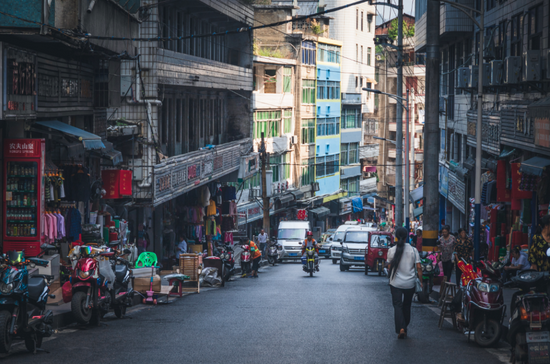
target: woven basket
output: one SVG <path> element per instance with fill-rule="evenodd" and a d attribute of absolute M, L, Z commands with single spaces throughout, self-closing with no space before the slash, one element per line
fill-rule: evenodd
<path fill-rule="evenodd" d="M 199 276 L 198 272 L 200 263 L 198 254 L 180 254 L 179 265 L 180 269 L 180 273 L 186 275 L 190 277 L 190 281 L 198 281 L 198 276 Z"/>

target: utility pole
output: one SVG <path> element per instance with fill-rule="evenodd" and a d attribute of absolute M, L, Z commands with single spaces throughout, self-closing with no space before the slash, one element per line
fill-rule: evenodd
<path fill-rule="evenodd" d="M 260 154 L 261 162 L 261 173 L 262 195 L 263 223 L 263 227 L 266 233 L 270 236 L 270 199 L 267 193 L 267 175 L 266 171 L 268 163 L 268 161 L 265 143 L 264 137 L 264 133 L 262 131 L 261 136 Z"/>
<path fill-rule="evenodd" d="M 396 106 L 396 170 L 395 203 L 395 209 L 396 213 L 395 220 L 396 227 L 401 227 L 403 224 L 403 154 L 403 106 L 398 102 Z M 403 97 L 403 0 L 399 0 L 398 5 L 398 39 L 397 66 L 397 96 L 401 98 Z"/>
<path fill-rule="evenodd" d="M 424 146 L 424 184 L 423 189 L 424 195 L 423 224 L 423 250 L 429 251 L 433 249 L 437 242 L 439 226 L 439 154 L 440 142 L 439 119 L 439 102 L 440 52 L 439 47 L 440 5 L 438 1 L 427 1 L 426 25 L 426 75 L 425 79 L 426 89 L 426 111 L 424 131 L 426 142 Z"/>
<path fill-rule="evenodd" d="M 482 138 L 483 86 L 483 69 L 484 37 L 484 1 L 481 0 L 479 25 L 480 43 L 479 49 L 478 82 L 478 100 L 477 109 L 478 113 L 477 117 L 476 134 L 476 154 L 475 177 L 475 204 L 474 208 L 475 212 L 474 233 L 474 257 L 476 262 L 479 261 L 480 255 L 480 233 L 481 193 L 481 173 L 482 151 Z"/>
<path fill-rule="evenodd" d="M 405 165 L 405 174 L 404 178 L 405 182 L 405 191 L 404 189 L 405 197 L 404 213 L 405 215 L 405 226 L 408 232 L 410 229 L 410 204 L 409 200 L 410 194 L 410 147 L 410 114 L 409 95 L 409 91 L 407 88 L 406 93 L 407 114 L 406 117 L 406 145 L 405 154 L 406 158 Z"/>

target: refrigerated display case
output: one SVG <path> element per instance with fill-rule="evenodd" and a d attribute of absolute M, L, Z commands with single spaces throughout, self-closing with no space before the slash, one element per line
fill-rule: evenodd
<path fill-rule="evenodd" d="M 4 144 L 4 193 L 3 216 L 3 252 L 14 250 L 20 251 L 25 249 L 25 255 L 30 257 L 38 255 L 41 251 L 40 246 L 44 243 L 43 224 L 44 197 L 43 184 L 45 157 L 45 139 L 5 139 Z"/>

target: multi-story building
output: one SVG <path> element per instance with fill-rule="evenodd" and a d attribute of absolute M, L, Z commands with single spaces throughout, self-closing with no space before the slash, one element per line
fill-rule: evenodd
<path fill-rule="evenodd" d="M 403 178 L 410 178 L 409 183 L 411 192 L 423 182 L 423 145 L 424 103 L 425 65 L 424 54 L 414 52 L 414 37 L 405 37 L 403 43 L 404 54 L 403 59 L 403 96 L 405 99 L 409 91 L 409 143 L 406 138 L 407 134 L 407 112 L 403 107 L 403 148 L 404 152 L 403 161 L 409 158 L 411 171 L 407 172 L 403 165 Z M 383 95 L 374 95 L 375 105 L 375 113 L 379 128 L 375 133 L 380 139 L 380 151 L 377 171 L 378 179 L 378 195 L 386 216 L 389 220 L 393 219 L 396 178 L 396 149 L 395 142 L 397 126 L 396 119 L 396 112 L 397 100 Z M 378 82 L 377 89 L 390 94 L 397 94 L 397 54 L 395 49 L 383 45 L 389 43 L 396 44 L 396 39 L 391 39 L 388 33 L 394 18 L 377 26 L 376 31 L 376 38 L 382 43 L 377 47 L 376 62 L 376 78 Z M 423 211 L 419 206 L 410 205 L 411 218 L 418 216 Z M 415 18 L 404 13 L 404 21 L 409 28 L 415 25 Z"/>
<path fill-rule="evenodd" d="M 479 69 L 483 69 L 482 130 L 482 179 L 485 191 L 488 183 L 495 184 L 496 195 L 483 193 L 481 218 L 491 224 L 490 237 L 504 236 L 518 219 L 524 226 L 536 226 L 539 213 L 525 213 L 531 203 L 542 206 L 548 203 L 547 195 L 537 193 L 543 190 L 542 181 L 548 180 L 543 167 L 550 164 L 550 145 L 548 141 L 549 110 L 546 103 L 548 92 L 548 53 L 550 36 L 547 25 L 550 8 L 548 1 L 532 0 L 503 2 L 460 0 L 459 3 L 479 9 L 483 5 L 485 13 L 484 22 L 485 28 L 483 35 L 467 15 L 447 5 L 441 6 L 439 39 L 441 55 L 440 108 L 440 221 L 451 226 L 452 231 L 473 226 L 474 216 L 470 199 L 474 197 L 476 137 Z M 426 44 L 426 25 L 428 21 L 425 2 L 416 2 L 417 34 L 416 51 L 423 51 Z M 483 65 L 479 64 L 479 36 L 484 36 Z M 518 187 L 517 181 L 533 180 L 530 185 Z"/>

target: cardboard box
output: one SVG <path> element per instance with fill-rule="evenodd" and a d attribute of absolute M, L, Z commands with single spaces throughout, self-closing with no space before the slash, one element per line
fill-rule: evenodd
<path fill-rule="evenodd" d="M 148 278 L 135 278 L 134 281 L 134 290 L 140 292 L 140 293 L 144 293 L 149 290 L 150 290 L 150 277 Z M 159 275 L 155 275 L 153 279 L 153 291 L 156 292 L 160 292 L 161 290 L 161 278 Z"/>

